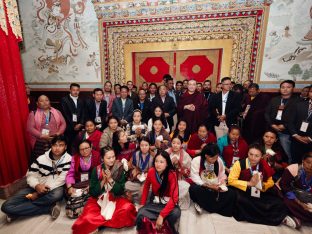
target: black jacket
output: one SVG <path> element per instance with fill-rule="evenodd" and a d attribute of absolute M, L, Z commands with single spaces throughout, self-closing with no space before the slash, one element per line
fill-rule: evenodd
<path fill-rule="evenodd" d="M 95 121 L 96 115 L 96 107 L 95 100 L 93 99 L 87 99 L 86 102 L 86 109 L 85 107 L 86 113 L 86 120 L 91 120 Z M 106 120 L 107 112 L 107 102 L 104 100 L 102 100 L 99 107 L 99 117 L 101 117 L 101 121 L 102 125 L 105 124 Z"/>
<path fill-rule="evenodd" d="M 177 112 L 175 103 L 173 99 L 173 98 L 168 95 L 165 97 L 165 101 L 163 102 L 160 96 L 157 96 L 153 99 L 152 104 L 152 110 L 153 112 L 156 106 L 161 106 L 164 112 L 165 113 L 169 113 L 170 116 L 166 118 L 169 125 L 170 126 L 172 127 L 174 123 L 173 121 L 173 117 L 176 113 Z"/>

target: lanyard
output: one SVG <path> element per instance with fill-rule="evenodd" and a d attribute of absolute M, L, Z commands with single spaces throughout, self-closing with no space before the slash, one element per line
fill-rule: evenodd
<path fill-rule="evenodd" d="M 251 175 L 252 176 L 253 176 L 253 172 L 249 159 L 248 160 L 248 164 Z M 256 167 L 256 170 L 254 171 L 259 171 L 259 162 Z"/>
<path fill-rule="evenodd" d="M 142 172 L 144 171 L 148 163 L 150 158 L 150 154 L 147 155 L 145 161 L 143 159 L 142 152 L 139 152 L 139 167 Z"/>
<path fill-rule="evenodd" d="M 156 175 L 157 182 L 160 184 L 162 184 L 162 180 L 157 172 L 158 171 L 155 171 Z"/>
<path fill-rule="evenodd" d="M 48 125 L 50 121 L 50 110 L 46 116 L 45 114 L 45 124 Z"/>
<path fill-rule="evenodd" d="M 101 102 L 100 103 L 96 102 L 95 101 L 96 105 L 96 117 L 100 116 L 99 115 L 99 111 Z"/>

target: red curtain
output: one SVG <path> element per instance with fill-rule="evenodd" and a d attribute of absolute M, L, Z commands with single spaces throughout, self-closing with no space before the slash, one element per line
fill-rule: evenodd
<path fill-rule="evenodd" d="M 29 158 L 29 150 L 26 132 L 26 124 L 28 113 L 28 107 L 25 89 L 22 67 L 18 43 L 20 39 L 16 38 L 9 23 L 7 23 L 8 29 L 8 36 L 0 26 L 0 187 L 3 187 L 23 177 L 27 170 Z M 6 22 L 8 22 L 7 13 L 6 16 Z"/>

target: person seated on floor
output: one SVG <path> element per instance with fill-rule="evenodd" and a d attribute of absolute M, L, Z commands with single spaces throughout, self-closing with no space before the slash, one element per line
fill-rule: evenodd
<path fill-rule="evenodd" d="M 171 142 L 171 140 L 168 132 L 164 129 L 163 124 L 163 123 L 160 118 L 156 118 L 153 123 L 153 127 L 151 131 L 147 133 L 147 137 L 149 140 L 151 144 L 151 150 L 155 151 L 157 149 L 161 149 L 165 150 L 166 149 L 170 146 Z"/>
<path fill-rule="evenodd" d="M 139 233 L 147 233 L 146 227 L 149 223 L 148 222 L 156 220 L 156 229 L 159 230 L 164 226 L 171 228 L 172 233 L 179 233 L 176 227 L 178 223 L 177 222 L 181 215 L 181 211 L 178 205 L 178 186 L 177 177 L 170 159 L 169 154 L 165 151 L 161 150 L 156 153 L 156 155 L 154 159 L 153 166 L 148 172 L 146 180 L 144 186 L 142 195 L 140 208 L 138 211 L 136 222 L 137 229 Z M 147 199 L 151 185 L 152 195 L 151 199 L 149 203 L 147 203 Z"/>
<path fill-rule="evenodd" d="M 152 116 L 153 117 L 148 120 L 148 131 L 152 131 L 153 124 L 156 119 L 161 119 L 164 128 L 168 133 L 170 132 L 170 128 L 165 116 L 164 113 L 163 109 L 159 106 L 155 106 L 154 109 Z"/>
<path fill-rule="evenodd" d="M 127 132 L 127 134 L 131 142 L 139 142 L 141 138 L 147 134 L 147 126 L 146 124 L 142 122 L 142 114 L 141 110 L 137 109 L 135 109 L 133 113 L 133 121 L 127 124 L 126 128 Z"/>
<path fill-rule="evenodd" d="M 136 143 L 130 142 L 128 140 L 127 132 L 123 130 L 119 130 L 113 133 L 112 144 L 112 148 L 114 149 L 115 153 L 116 159 L 122 162 L 123 162 L 123 159 L 126 159 L 128 163 L 132 157 L 132 156 L 136 149 Z"/>
<path fill-rule="evenodd" d="M 177 122 L 175 130 L 170 134 L 171 139 L 173 139 L 175 137 L 179 136 L 181 137 L 183 141 L 182 142 L 182 146 L 185 151 L 187 147 L 187 146 L 190 136 L 190 131 L 186 121 L 182 119 L 181 119 Z"/>
<path fill-rule="evenodd" d="M 273 176 L 273 180 L 276 181 L 282 176 L 284 170 L 288 165 L 287 161 L 287 157 L 278 141 L 278 136 L 276 131 L 272 129 L 267 129 L 269 130 L 266 130 L 262 138 L 259 143 L 263 148 L 265 153 L 263 156 L 264 160 L 266 160 L 269 166 L 274 169 L 275 172 Z"/>
<path fill-rule="evenodd" d="M 30 135 L 30 140 L 32 152 L 31 163 L 39 156 L 43 154 L 51 148 L 51 141 L 54 136 L 63 134 L 66 128 L 66 123 L 64 118 L 60 111 L 56 110 L 55 108 L 51 107 L 49 98 L 44 95 L 38 96 L 37 105 L 37 109 L 29 113 L 27 124 L 27 131 Z"/>
<path fill-rule="evenodd" d="M 235 162 L 230 172 L 228 179 L 228 184 L 235 188 L 237 199 L 233 215 L 237 221 L 247 221 L 253 223 L 275 226 L 282 224 L 284 224 L 294 228 L 298 227 L 295 219 L 289 216 L 287 208 L 283 201 L 270 190 L 274 184 L 272 177 L 274 170 L 268 165 L 266 161 L 262 158 L 263 154 L 261 145 L 257 144 L 250 144 L 248 151 L 248 158 Z"/>
<path fill-rule="evenodd" d="M 152 153 L 150 150 L 150 143 L 148 138 L 147 137 L 143 137 L 139 143 L 139 148 L 133 155 L 129 162 L 129 176 L 128 180 L 125 185 L 125 189 L 130 192 L 133 200 L 135 204 L 139 204 L 141 198 L 143 186 L 146 179 L 147 174 L 148 170 L 152 167 L 153 163 L 153 158 Z"/>
<path fill-rule="evenodd" d="M 206 144 L 211 143 L 216 143 L 217 140 L 214 134 L 208 130 L 206 126 L 202 124 L 198 127 L 198 131 L 197 132 L 192 134 L 188 143 L 187 150 L 187 151 L 191 157 L 194 157 L 200 155 L 202 150 L 205 146 Z"/>
<path fill-rule="evenodd" d="M 294 217 L 296 217 L 299 222 L 299 228 L 301 221 L 312 223 L 312 150 L 304 155 L 301 164 L 292 164 L 287 167 L 284 172 L 279 183 L 279 185 L 284 195 L 284 202 Z"/>
<path fill-rule="evenodd" d="M 104 129 L 103 133 L 102 134 L 100 139 L 99 146 L 101 148 L 108 146 L 112 147 L 112 139 L 113 133 L 119 130 L 123 130 L 122 129 L 119 125 L 119 120 L 118 118 L 114 116 L 110 116 L 108 119 L 107 124 L 108 122 L 108 127 Z"/>
<path fill-rule="evenodd" d="M 23 189 L 3 203 L 1 209 L 7 216 L 7 221 L 10 222 L 14 218 L 21 216 L 33 216 L 50 213 L 52 218 L 55 219 L 60 215 L 60 208 L 57 202 L 63 199 L 63 186 L 65 183 L 65 178 L 70 166 L 71 160 L 71 156 L 66 152 L 67 144 L 64 136 L 60 135 L 53 138 L 51 142 L 51 149 L 44 154 L 38 157 L 31 165 L 26 175 L 28 187 Z"/>
<path fill-rule="evenodd" d="M 72 157 L 71 164 L 70 168 L 66 176 L 66 184 L 68 200 L 66 206 L 66 215 L 70 218 L 77 218 L 81 213 L 86 202 L 88 198 L 89 190 L 89 180 L 92 170 L 101 163 L 100 153 L 97 151 L 92 149 L 92 145 L 91 141 L 85 139 L 79 143 L 78 148 L 78 152 Z"/>
<path fill-rule="evenodd" d="M 190 182 L 190 171 L 192 158 L 189 155 L 182 147 L 183 139 L 179 136 L 177 136 L 173 138 L 171 143 L 172 147 L 171 147 L 165 151 L 169 153 L 171 161 L 176 171 L 177 176 L 178 180 L 179 192 L 179 205 L 182 210 L 188 209 L 190 205 L 190 198 L 188 190 L 189 190 Z"/>
<path fill-rule="evenodd" d="M 224 162 L 226 168 L 225 169 L 227 174 L 231 173 L 230 172 L 230 169 L 232 166 L 237 160 L 244 159 L 247 157 L 248 148 L 248 144 L 246 142 L 241 136 L 241 132 L 240 128 L 236 125 L 231 125 L 228 133 L 222 137 L 219 138 L 217 142 L 218 146 L 220 150 L 220 154 Z"/>
<path fill-rule="evenodd" d="M 137 213 L 135 207 L 128 199 L 124 197 L 124 187 L 126 180 L 125 172 L 123 166 L 116 158 L 114 150 L 108 146 L 101 149 L 101 155 L 104 162 L 92 170 L 91 174 L 89 192 L 91 196 L 88 200 L 81 214 L 72 226 L 73 234 L 87 234 L 97 230 L 97 228 L 102 227 L 121 228 L 134 226 Z"/>
<path fill-rule="evenodd" d="M 203 149 L 200 156 L 193 158 L 191 165 L 191 172 L 190 177 L 193 182 L 189 189 L 190 197 L 194 202 L 195 208 L 198 213 L 202 213 L 202 208 L 209 212 L 214 213 L 218 213 L 224 216 L 228 216 L 229 217 L 233 215 L 233 211 L 236 199 L 235 192 L 232 190 L 227 188 L 226 183 L 227 177 L 225 173 L 225 167 L 221 158 L 220 157 L 220 151 L 217 144 L 212 143 L 208 143 Z"/>
<path fill-rule="evenodd" d="M 99 152 L 100 154 L 100 149 L 99 144 L 102 134 L 102 132 L 96 128 L 95 122 L 92 120 L 87 120 L 84 125 L 85 127 L 85 129 L 79 132 L 73 144 L 74 146 L 73 150 L 73 154 L 80 153 L 76 150 L 78 150 L 78 144 L 83 140 L 89 140 L 92 144 L 92 149 Z"/>

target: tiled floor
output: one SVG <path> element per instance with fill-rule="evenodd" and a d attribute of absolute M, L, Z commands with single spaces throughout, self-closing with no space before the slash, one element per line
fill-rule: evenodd
<path fill-rule="evenodd" d="M 209 214 L 205 212 L 201 215 L 197 215 L 192 205 L 188 211 L 182 211 L 179 230 L 181 234 L 239 234 L 243 233 L 248 234 L 289 234 L 293 233 L 312 234 L 312 225 L 310 226 L 304 225 L 299 232 L 295 230 L 282 225 L 276 227 L 254 224 L 243 222 L 238 222 L 233 218 L 224 217 L 217 214 Z M 0 211 L 0 233 L 5 234 L 67 234 L 71 233 L 71 226 L 74 221 L 67 218 L 65 215 L 64 205 L 63 204 L 61 214 L 57 220 L 52 221 L 49 215 L 44 215 L 31 218 L 22 218 L 15 220 L 11 223 L 6 223 L 4 214 Z M 109 234 L 115 233 L 134 234 L 136 233 L 135 228 L 128 228 L 124 229 L 106 229 L 101 232 Z M 4 201 L 0 200 L 0 206 Z"/>

